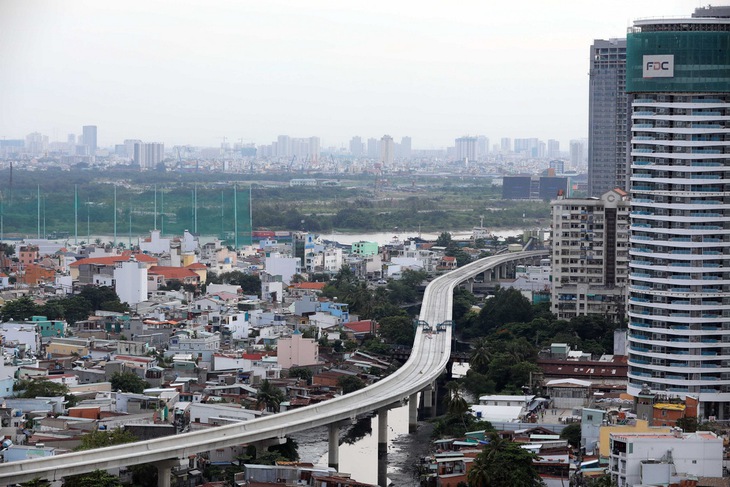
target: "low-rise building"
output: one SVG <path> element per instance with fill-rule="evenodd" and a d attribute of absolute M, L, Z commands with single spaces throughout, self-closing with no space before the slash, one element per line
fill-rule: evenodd
<path fill-rule="evenodd" d="M 676 428 L 671 434 L 646 433 L 626 434 L 610 434 L 610 456 L 609 467 L 612 480 L 619 487 L 629 487 L 637 485 L 668 485 L 687 475 L 715 478 L 720 478 L 723 474 L 723 440 L 712 432 L 684 433 Z"/>

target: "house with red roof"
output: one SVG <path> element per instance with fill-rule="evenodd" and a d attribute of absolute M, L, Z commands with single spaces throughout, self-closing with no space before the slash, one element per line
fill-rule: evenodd
<path fill-rule="evenodd" d="M 163 280 L 163 285 L 169 285 L 171 282 L 176 281 L 184 285 L 189 284 L 197 286 L 201 283 L 200 275 L 196 272 L 186 267 L 178 267 L 158 266 L 154 265 L 148 271 L 148 275 L 157 276 L 162 276 Z"/>
<path fill-rule="evenodd" d="M 290 297 L 295 298 L 301 298 L 305 296 L 319 296 L 326 285 L 326 283 L 322 282 L 297 282 L 299 283 L 294 283 L 287 288 Z"/>
<path fill-rule="evenodd" d="M 104 276 L 103 281 L 113 279 L 114 270 L 119 263 L 133 261 L 140 262 L 148 268 L 157 264 L 157 259 L 146 254 L 140 253 L 134 253 L 126 251 L 121 254 L 101 257 L 91 257 L 75 261 L 69 265 L 70 273 L 73 281 L 83 285 L 93 284 L 99 281 L 99 276 Z"/>

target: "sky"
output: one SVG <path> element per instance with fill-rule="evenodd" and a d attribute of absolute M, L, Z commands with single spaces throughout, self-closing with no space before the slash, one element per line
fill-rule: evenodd
<path fill-rule="evenodd" d="M 502 137 L 556 139 L 566 151 L 569 140 L 587 137 L 589 48 L 594 39 L 622 38 L 635 18 L 688 16 L 704 3 L 692 0 L 558 0 L 493 1 L 271 0 L 123 0 L 0 0 L 0 138 L 22 138 L 34 130 L 63 141 L 69 133 L 80 134 L 82 125 L 98 125 L 98 145 L 110 147 L 127 139 L 218 147 L 223 141 L 268 144 L 281 134 L 297 137 L 320 136 L 322 147 L 346 146 L 351 137 L 411 136 L 415 150 L 453 146 L 455 137 L 485 134 L 493 145 Z"/>

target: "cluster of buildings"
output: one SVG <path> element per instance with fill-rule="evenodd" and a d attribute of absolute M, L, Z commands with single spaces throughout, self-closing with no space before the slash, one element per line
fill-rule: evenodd
<path fill-rule="evenodd" d="M 15 254 L 1 256 L 4 280 L 0 298 L 4 303 L 26 295 L 37 305 L 75 293 L 86 286 L 106 286 L 114 289 L 122 302 L 130 306 L 130 312 L 95 311 L 72 323 L 36 315 L 27 320 L 12 319 L 0 324 L 4 359 L 0 374 L 0 413 L 8 417 L 0 431 L 4 439 L 3 462 L 60 454 L 75 449 L 87 432 L 123 427 L 143 439 L 249 420 L 274 411 L 306 406 L 340 395 L 344 379 L 356 377 L 367 385 L 391 369 L 392 363 L 358 350 L 358 344 L 377 335 L 378 323 L 351 314 L 347 303 L 321 296 L 326 283 L 307 280 L 313 274 L 333 275 L 345 267 L 374 287 L 386 284 L 386 279 L 398 279 L 406 269 L 439 273 L 455 268 L 455 260 L 430 243 L 395 241 L 385 246 L 363 241 L 347 246 L 324 242 L 310 234 L 295 234 L 291 240 L 277 241 L 274 234 L 261 238 L 257 244 L 233 251 L 215 239 L 205 240 L 186 231 L 181 237 L 166 237 L 156 230 L 129 251 L 102 244 L 71 245 L 45 240 L 27 240 L 17 245 Z M 243 447 L 209 451 L 173 469 L 180 481 L 196 482 L 206 464 L 231 465 L 244 452 Z M 63 397 L 18 398 L 14 385 L 21 381 L 50 381 L 65 386 L 73 400 Z M 330 470 L 302 464 L 276 467 L 307 478 L 330 478 L 314 485 L 364 486 Z M 214 284 L 208 279 L 209 275 L 257 275 L 261 289 L 247 293 L 237 284 Z M 132 373 L 147 384 L 142 392 L 128 392 L 112 388 L 115 376 Z M 257 390 L 265 380 L 281 391 L 282 402 L 274 406 L 260 403 Z M 311 380 L 288 375 L 291 369 L 308 369 Z M 245 475 L 268 476 L 252 466 Z"/>

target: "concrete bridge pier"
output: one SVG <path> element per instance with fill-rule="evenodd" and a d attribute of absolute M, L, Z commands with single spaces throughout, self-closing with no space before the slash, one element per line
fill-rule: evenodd
<path fill-rule="evenodd" d="M 387 406 L 382 408 L 378 409 L 378 486 L 383 487 L 387 487 L 387 458 L 388 436 L 388 410 Z"/>
<path fill-rule="evenodd" d="M 328 466 L 338 471 L 339 471 L 339 422 L 328 424 Z"/>
<path fill-rule="evenodd" d="M 418 393 L 415 393 L 410 396 L 408 406 L 409 404 L 409 433 L 415 433 L 417 429 L 418 413 Z"/>
<path fill-rule="evenodd" d="M 432 402 L 432 390 L 429 384 L 429 386 L 425 388 L 422 392 L 422 417 L 425 418 L 430 417 L 430 410 Z"/>
<path fill-rule="evenodd" d="M 158 474 L 158 487 L 171 487 L 171 482 L 172 468 L 180 464 L 178 459 L 169 459 L 164 461 L 156 462 L 155 464 Z"/>
<path fill-rule="evenodd" d="M 434 418 L 437 416 L 438 392 L 438 386 L 436 381 L 435 381 L 431 384 L 431 388 L 433 392 L 432 395 L 431 410 L 431 417 Z"/>

